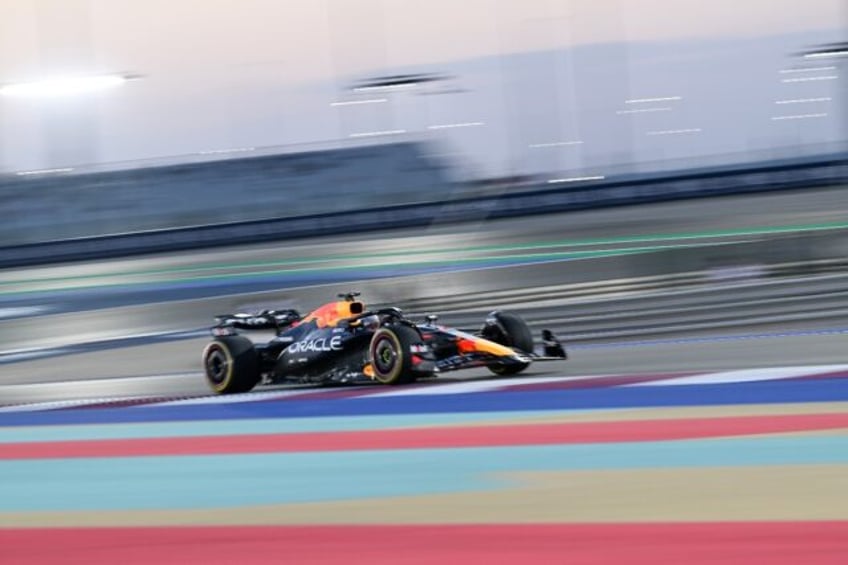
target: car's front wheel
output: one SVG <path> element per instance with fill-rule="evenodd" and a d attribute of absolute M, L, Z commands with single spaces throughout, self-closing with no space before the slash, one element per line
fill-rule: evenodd
<path fill-rule="evenodd" d="M 533 354 L 534 345 L 531 331 L 526 323 L 520 316 L 507 312 L 496 311 L 491 314 L 492 323 L 487 323 L 482 332 L 484 337 L 523 353 Z M 507 363 L 495 362 L 486 366 L 490 371 L 499 376 L 506 376 L 520 373 L 530 366 L 530 362 L 513 362 Z"/>

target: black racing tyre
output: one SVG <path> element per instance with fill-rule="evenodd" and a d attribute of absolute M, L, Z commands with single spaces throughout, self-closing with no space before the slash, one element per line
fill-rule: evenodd
<path fill-rule="evenodd" d="M 369 356 L 374 376 L 374 380 L 382 384 L 393 385 L 406 384 L 414 381 L 416 377 L 412 370 L 412 361 L 411 346 L 422 341 L 417 331 L 409 327 L 400 325 L 380 327 L 372 337 L 369 347 Z"/>
<path fill-rule="evenodd" d="M 494 312 L 493 316 L 497 321 L 498 329 L 490 339 L 524 353 L 532 354 L 534 350 L 534 344 L 531 331 L 524 320 L 520 316 L 507 312 Z M 517 374 L 529 367 L 530 363 L 513 363 L 508 365 L 500 364 L 491 364 L 486 367 L 494 374 L 504 376 Z"/>
<path fill-rule="evenodd" d="M 494 341 L 513 348 L 525 353 L 532 354 L 534 350 L 534 344 L 532 334 L 527 324 L 520 316 L 507 312 L 497 312 L 493 314 L 501 329 L 502 329 L 500 339 L 495 339 Z"/>
<path fill-rule="evenodd" d="M 518 374 L 526 369 L 531 363 L 516 363 L 511 365 L 493 364 L 487 365 L 487 368 L 494 374 L 500 376 L 506 376 Z"/>
<path fill-rule="evenodd" d="M 207 381 L 213 391 L 219 394 L 230 394 L 247 392 L 254 388 L 260 379 L 258 356 L 253 344 L 250 340 L 242 336 L 225 336 L 217 338 L 206 346 L 203 352 L 202 359 Z"/>

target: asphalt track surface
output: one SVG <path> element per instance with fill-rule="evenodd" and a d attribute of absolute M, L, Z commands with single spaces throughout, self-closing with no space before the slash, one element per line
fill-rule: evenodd
<path fill-rule="evenodd" d="M 848 442 L 848 333 L 841 327 L 800 322 L 638 339 L 614 339 L 574 344 L 569 361 L 534 365 L 522 378 L 494 379 L 477 369 L 408 387 L 277 388 L 230 398 L 210 397 L 197 368 L 204 338 L 191 334 L 108 344 L 98 332 L 106 321 L 131 334 L 162 328 L 159 322 L 191 300 L 232 295 L 232 305 L 270 297 L 263 292 L 286 285 L 335 284 L 366 268 L 377 277 L 466 268 L 469 242 L 476 243 L 485 266 L 528 262 L 526 250 L 504 249 L 528 245 L 545 260 L 564 261 L 576 250 L 621 253 L 633 246 L 692 244 L 686 234 L 733 242 L 752 237 L 751 229 L 836 225 L 848 220 L 839 191 L 702 201 L 472 226 L 437 226 L 425 233 L 394 233 L 390 238 L 299 242 L 297 247 L 264 246 L 2 272 L 1 331 L 19 350 L 0 355 L 0 466 L 0 562 L 279 562 L 282 556 L 299 563 L 361 560 L 376 563 L 488 562 L 686 562 L 841 563 L 848 548 Z M 61 351 L 80 338 L 93 344 L 89 349 Z M 416 250 L 426 253 L 432 262 L 409 261 Z M 325 261 L 317 271 L 301 262 L 317 258 Z M 169 329 L 196 329 L 175 319 Z M 258 269 L 257 263 L 299 262 Z M 516 286 L 532 286 L 535 281 L 516 279 Z M 40 327 L 51 339 L 38 342 Z"/>

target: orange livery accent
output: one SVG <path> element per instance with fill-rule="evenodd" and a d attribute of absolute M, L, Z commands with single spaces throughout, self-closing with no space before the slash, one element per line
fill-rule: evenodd
<path fill-rule="evenodd" d="M 364 303 L 356 301 L 339 301 L 326 304 L 313 311 L 301 321 L 306 322 L 315 321 L 318 328 L 329 327 L 334 327 L 341 321 L 352 317 L 364 311 Z"/>
<path fill-rule="evenodd" d="M 515 355 L 515 351 L 508 347 L 483 338 L 466 334 L 462 332 L 454 332 L 457 336 L 457 348 L 460 354 L 479 352 L 477 353 L 488 353 L 495 356 L 502 357 L 510 357 Z"/>

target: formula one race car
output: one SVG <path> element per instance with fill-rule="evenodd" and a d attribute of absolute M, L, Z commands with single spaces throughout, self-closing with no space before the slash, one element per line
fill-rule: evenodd
<path fill-rule="evenodd" d="M 438 325 L 436 316 L 428 316 L 423 323 L 417 324 L 406 318 L 400 309 L 392 307 L 369 311 L 357 297 L 360 293 L 352 292 L 338 296 L 340 300 L 323 305 L 305 316 L 292 309 L 263 311 L 255 314 L 229 314 L 216 316 L 217 324 L 210 329 L 214 339 L 204 349 L 202 359 L 207 381 L 216 393 L 225 394 L 249 391 L 257 385 L 288 382 L 321 384 L 359 382 L 373 382 L 390 385 L 404 384 L 445 371 L 484 366 L 497 375 L 513 375 L 521 372 L 534 361 L 567 358 L 563 347 L 549 330 L 543 331 L 543 354 L 536 354 L 530 330 L 520 317 L 506 312 L 494 311 L 488 315 L 479 331 L 469 332 Z M 257 343 L 238 333 L 238 330 L 273 330 L 276 336 L 266 343 Z"/>

